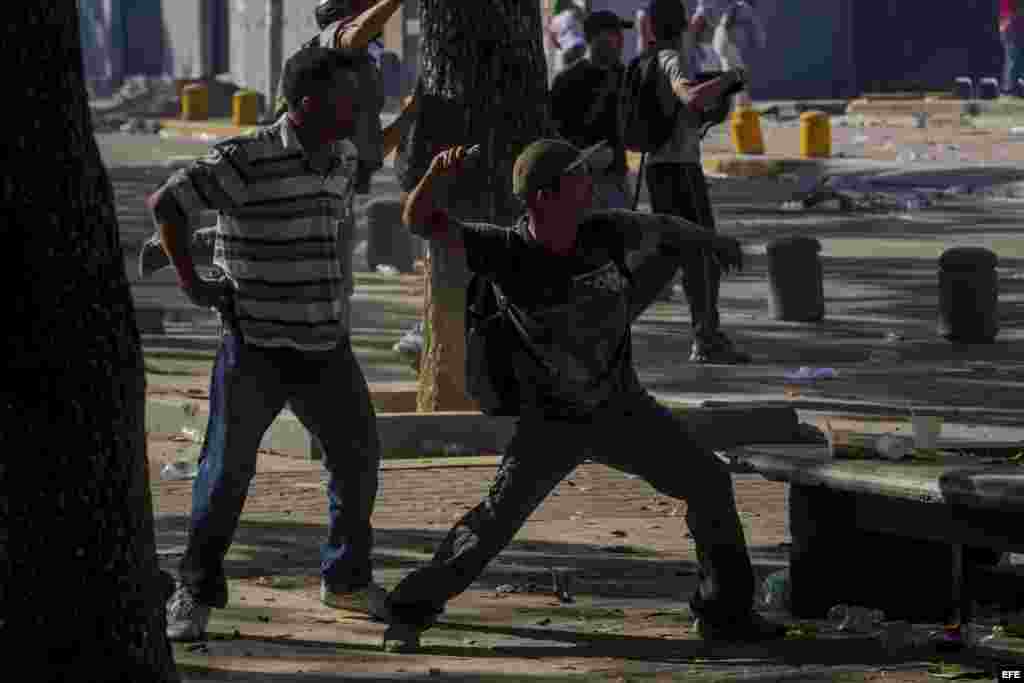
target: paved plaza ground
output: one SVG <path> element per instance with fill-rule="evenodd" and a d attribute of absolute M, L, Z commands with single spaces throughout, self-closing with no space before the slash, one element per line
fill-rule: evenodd
<path fill-rule="evenodd" d="M 1024 442 L 1024 345 L 1024 244 L 1017 227 L 1023 213 L 1012 192 L 954 194 L 916 211 L 893 205 L 844 213 L 828 206 L 795 213 L 781 209 L 797 188 L 819 174 L 902 173 L 941 179 L 948 186 L 968 183 L 1012 188 L 1024 166 L 1024 146 L 1006 128 L 919 131 L 897 122 L 834 124 L 835 148 L 845 156 L 811 164 L 796 161 L 799 128 L 765 118 L 764 129 L 770 157 L 785 164 L 785 175 L 759 178 L 712 177 L 711 186 L 721 231 L 741 238 L 751 254 L 748 270 L 723 282 L 721 306 L 724 327 L 755 359 L 749 367 L 697 367 L 687 364 L 689 315 L 682 297 L 654 305 L 634 328 L 635 358 L 643 381 L 658 397 L 686 404 L 709 400 L 789 403 L 808 421 L 823 411 L 889 412 L 924 405 L 944 414 L 950 433 Z M 818 637 L 755 647 L 706 648 L 691 630 L 685 600 L 695 581 L 694 552 L 683 521 L 685 505 L 656 494 L 646 483 L 596 465 L 585 465 L 561 485 L 469 592 L 454 601 L 442 625 L 426 634 L 424 652 L 411 657 L 380 652 L 382 626 L 325 608 L 316 601 L 318 545 L 325 534 L 325 503 L 320 466 L 297 453 L 263 453 L 228 565 L 233 595 L 228 610 L 215 612 L 211 640 L 204 645 L 174 647 L 186 680 L 265 682 L 371 680 L 547 681 L 597 680 L 926 681 L 943 658 L 925 649 L 891 654 L 873 637 L 841 636 L 824 628 Z M 400 460 L 386 462 L 375 518 L 377 580 L 388 586 L 426 559 L 455 519 L 481 498 L 494 474 L 493 458 L 462 466 Z M 165 310 L 167 334 L 145 337 L 151 392 L 202 401 L 217 334 L 214 320 L 188 307 L 169 274 L 132 286 L 136 304 Z M 938 257 L 946 247 L 986 245 L 999 255 L 1000 335 L 995 345 L 955 346 L 936 336 Z M 153 229 L 141 201 L 180 161 L 203 152 L 203 142 L 115 134 L 98 136 L 115 187 L 120 228 L 131 279 L 135 280 L 133 253 Z M 419 317 L 420 278 L 361 274 L 354 303 L 353 336 L 368 381 L 381 385 L 414 381 L 413 372 L 390 354 L 390 345 Z M 827 319 L 814 325 L 776 321 L 769 312 L 766 244 L 788 234 L 813 236 L 821 241 Z M 762 576 L 787 565 L 784 486 L 752 476 L 735 477 L 737 499 L 757 573 Z M 184 546 L 191 482 L 160 480 L 161 464 L 195 454 L 196 446 L 181 435 L 152 433 L 149 444 L 159 549 L 164 566 L 173 567 Z M 805 387 L 796 399 L 785 396 L 783 375 L 801 366 L 833 368 L 838 377 Z M 560 604 L 549 591 L 551 568 L 571 570 L 576 603 Z M 393 174 L 386 169 L 374 182 L 375 197 L 398 197 Z M 704 146 L 707 157 L 731 157 L 721 129 Z M 922 160 L 909 165 L 894 161 L 908 147 Z M 958 659 L 969 671 L 976 660 Z"/>

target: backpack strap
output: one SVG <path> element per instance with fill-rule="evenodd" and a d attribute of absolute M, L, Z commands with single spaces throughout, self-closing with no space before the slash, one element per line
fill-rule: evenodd
<path fill-rule="evenodd" d="M 528 333 L 519 317 L 518 308 L 509 301 L 496 281 L 488 280 L 495 294 L 499 310 L 504 317 L 511 321 L 517 332 L 524 349 L 533 361 L 552 375 L 557 376 L 557 370 L 547 361 L 540 354 L 530 340 Z"/>

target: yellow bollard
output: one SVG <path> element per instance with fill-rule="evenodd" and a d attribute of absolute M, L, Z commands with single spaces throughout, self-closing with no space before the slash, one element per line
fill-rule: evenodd
<path fill-rule="evenodd" d="M 760 155 L 765 153 L 763 138 L 760 123 L 759 113 L 751 108 L 737 108 L 732 115 L 730 125 L 731 137 L 735 151 L 740 154 Z"/>
<path fill-rule="evenodd" d="M 809 111 L 802 114 L 800 118 L 800 148 L 801 156 L 806 158 L 831 157 L 831 129 L 829 115 L 820 111 Z"/>
<path fill-rule="evenodd" d="M 207 120 L 209 117 L 209 88 L 204 84 L 190 84 L 183 88 L 181 100 L 182 102 L 182 120 L 195 121 Z"/>
<path fill-rule="evenodd" d="M 257 124 L 258 118 L 258 94 L 254 91 L 242 89 L 234 93 L 232 100 L 232 121 L 235 126 L 253 126 Z"/>

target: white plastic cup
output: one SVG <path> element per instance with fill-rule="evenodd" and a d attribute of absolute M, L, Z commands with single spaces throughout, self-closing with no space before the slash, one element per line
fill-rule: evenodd
<path fill-rule="evenodd" d="M 922 449 L 936 449 L 938 438 L 941 432 L 942 420 L 941 416 L 924 415 L 912 414 L 912 423 L 915 448 Z"/>

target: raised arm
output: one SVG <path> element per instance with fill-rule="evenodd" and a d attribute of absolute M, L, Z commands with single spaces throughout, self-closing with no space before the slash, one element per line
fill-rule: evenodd
<path fill-rule="evenodd" d="M 459 249 L 463 247 L 461 224 L 457 219 L 451 218 L 446 209 L 441 205 L 441 197 L 450 181 L 461 172 L 466 161 L 477 154 L 479 147 L 466 148 L 460 146 L 443 151 L 434 158 L 425 174 L 407 198 L 403 212 L 403 221 L 410 231 L 424 238 L 439 241 L 453 248 Z"/>
<path fill-rule="evenodd" d="M 378 35 L 382 32 L 386 23 L 403 4 L 403 0 L 381 0 L 350 20 L 340 22 L 334 34 L 333 43 L 334 48 L 351 49 L 364 49 Z"/>
<path fill-rule="evenodd" d="M 386 157 L 394 151 L 400 143 L 402 137 L 414 120 L 416 114 L 418 109 L 418 100 L 414 94 L 412 98 L 409 102 L 402 110 L 397 118 L 390 124 L 383 129 L 383 149 L 382 156 Z"/>

